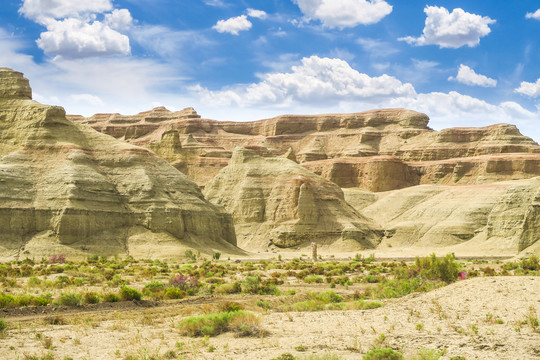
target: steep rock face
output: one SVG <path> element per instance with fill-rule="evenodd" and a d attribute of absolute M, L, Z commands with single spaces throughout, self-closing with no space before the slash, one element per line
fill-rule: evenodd
<path fill-rule="evenodd" d="M 398 247 L 449 247 L 456 250 L 465 250 L 479 254 L 514 254 L 532 246 L 540 240 L 540 176 L 532 179 L 494 183 L 485 185 L 444 186 L 430 185 L 423 185 L 376 194 L 354 189 L 345 189 L 345 199 L 364 215 L 375 218 L 384 229 L 386 235 L 381 246 L 391 245 Z"/>
<path fill-rule="evenodd" d="M 4 258 L 20 256 L 44 256 L 55 253 L 74 255 L 93 254 L 172 258 L 180 256 L 186 247 L 206 248 L 210 251 L 215 248 L 238 252 L 232 218 L 220 208 L 206 201 L 197 185 L 162 159 L 143 148 L 131 145 L 99 133 L 89 127 L 68 121 L 62 108 L 43 105 L 31 100 L 31 91 L 27 80 L 19 73 L 6 69 L 0 69 L 0 252 Z"/>
<path fill-rule="evenodd" d="M 529 178 L 540 176 L 540 146 L 528 137 L 521 135 L 514 125 L 500 124 L 479 128 L 456 128 L 434 131 L 427 126 L 429 119 L 425 114 L 403 109 L 387 109 L 348 114 L 329 114 L 308 116 L 290 115 L 250 122 L 220 122 L 201 118 L 190 108 L 180 112 L 171 112 L 163 108 L 157 108 L 152 111 L 124 117 L 117 114 L 100 114 L 89 118 L 71 117 L 75 121 L 86 123 L 100 131 L 135 144 L 149 147 L 202 186 L 228 163 L 232 151 L 237 145 L 257 150 L 262 156 L 277 157 L 290 157 L 307 168 L 343 187 L 361 187 L 375 191 L 384 191 L 422 184 L 471 184 Z M 180 142 L 186 145 L 181 148 L 163 139 L 172 131 L 176 131 Z"/>
<path fill-rule="evenodd" d="M 266 158 L 258 155 L 256 151 L 238 147 L 234 152 L 229 165 L 220 171 L 206 186 L 205 195 L 209 200 L 224 207 L 233 214 L 239 247 L 253 249 L 266 249 L 270 246 L 274 245 L 280 248 L 303 247 L 308 246 L 313 241 L 324 247 L 329 245 L 333 249 L 354 250 L 376 247 L 382 233 L 368 219 L 360 215 L 349 205 L 344 200 L 342 191 L 338 186 L 310 172 L 289 159 L 283 158 Z"/>

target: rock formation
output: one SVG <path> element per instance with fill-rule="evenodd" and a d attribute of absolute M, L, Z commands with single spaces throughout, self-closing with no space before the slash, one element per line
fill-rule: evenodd
<path fill-rule="evenodd" d="M 380 247 L 390 246 L 399 248 L 412 247 L 450 247 L 449 251 L 490 255 L 515 254 L 540 241 L 540 176 L 532 179 L 501 182 L 489 184 L 452 186 L 422 185 L 381 193 L 373 193 L 356 189 L 345 189 L 345 199 L 363 214 L 376 220 L 385 231 L 385 237 Z"/>
<path fill-rule="evenodd" d="M 31 100 L 31 91 L 28 81 L 20 73 L 4 68 L 0 68 L 0 253 L 2 258 L 29 256 L 43 257 L 53 253 L 71 256 L 90 254 L 113 255 L 131 255 L 135 257 L 174 258 L 182 255 L 186 247 L 200 248 L 208 252 L 218 249 L 238 253 L 232 218 L 220 208 L 206 201 L 197 185 L 162 159 L 146 149 L 123 142 L 95 131 L 90 127 L 67 120 L 63 108 L 43 105 Z M 174 150 L 181 147 L 176 133 L 168 132 L 162 141 Z M 132 136 L 138 136 L 137 128 L 132 128 Z"/>
<path fill-rule="evenodd" d="M 370 220 L 362 216 L 345 202 L 342 190 L 331 182 L 310 172 L 296 163 L 286 158 L 269 158 L 260 156 L 255 150 L 236 148 L 228 166 L 221 170 L 206 186 L 205 195 L 207 199 L 224 207 L 233 214 L 239 246 L 246 249 L 259 250 L 274 246 L 281 248 L 309 248 L 314 241 L 324 248 L 339 251 L 374 248 L 381 237 L 381 232 Z"/>
<path fill-rule="evenodd" d="M 311 170 L 343 187 L 359 187 L 373 191 L 385 191 L 423 184 L 476 184 L 535 177 L 540 175 L 540 147 L 531 139 L 520 134 L 514 125 L 500 124 L 479 128 L 456 128 L 434 131 L 427 126 L 429 119 L 426 115 L 413 111 L 401 109 L 372 110 L 360 113 L 307 116 L 286 115 L 270 119 L 248 122 L 221 122 L 199 118 L 191 107 L 179 112 L 171 112 L 163 108 L 157 108 L 151 111 L 124 117 L 117 114 L 98 114 L 89 118 L 71 117 L 74 121 L 85 123 L 102 132 L 138 145 L 149 147 L 202 186 L 227 165 L 233 149 L 237 146 L 249 147 L 264 156 L 292 158 Z M 176 131 L 182 148 L 165 139 L 171 131 Z"/>

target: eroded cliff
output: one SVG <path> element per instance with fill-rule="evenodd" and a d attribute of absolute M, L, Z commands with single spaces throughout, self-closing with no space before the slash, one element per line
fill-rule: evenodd
<path fill-rule="evenodd" d="M 71 256 L 90 254 L 115 255 L 131 255 L 136 257 L 173 258 L 180 256 L 186 247 L 201 248 L 205 251 L 216 249 L 239 253 L 231 216 L 221 209 L 205 200 L 197 185 L 162 159 L 148 150 L 99 133 L 85 125 L 77 124 L 67 120 L 63 108 L 43 105 L 31 100 L 31 91 L 28 81 L 20 73 L 0 67 L 0 252 L 4 258 L 23 256 L 43 256 L 60 253 Z"/>

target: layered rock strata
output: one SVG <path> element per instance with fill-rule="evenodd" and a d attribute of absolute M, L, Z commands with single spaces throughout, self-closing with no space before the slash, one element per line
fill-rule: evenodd
<path fill-rule="evenodd" d="M 0 252 L 3 258 L 26 256 L 42 257 L 51 254 L 64 254 L 70 256 L 90 254 L 115 255 L 131 255 L 136 257 L 175 258 L 182 255 L 187 247 L 200 248 L 209 251 L 217 249 L 238 253 L 232 217 L 218 207 L 205 200 L 198 186 L 162 159 L 146 149 L 123 142 L 95 131 L 90 127 L 67 120 L 63 108 L 43 105 L 31 100 L 31 91 L 28 81 L 21 74 L 5 68 L 0 68 Z"/>
<path fill-rule="evenodd" d="M 387 109 L 348 114 L 332 114 L 308 116 L 285 115 L 270 119 L 248 122 L 220 122 L 201 118 L 190 108 L 180 112 L 171 112 L 163 108 L 157 108 L 152 111 L 126 117 L 115 114 L 94 116 L 89 118 L 71 117 L 75 121 L 86 123 L 100 131 L 135 144 L 149 147 L 202 186 L 227 164 L 234 148 L 240 146 L 251 148 L 264 156 L 274 157 L 281 156 L 293 159 L 312 171 L 344 187 L 360 187 L 374 191 L 384 191 L 422 184 L 471 184 L 530 178 L 540 175 L 540 147 L 531 139 L 520 134 L 514 125 L 500 124 L 479 128 L 456 128 L 434 131 L 428 127 L 429 118 L 425 114 L 403 109 Z M 176 143 L 168 139 L 177 136 Z"/>
<path fill-rule="evenodd" d="M 385 237 L 380 247 L 390 246 L 399 248 L 414 247 L 449 247 L 453 250 L 465 253 L 499 255 L 506 254 L 511 255 L 529 248 L 540 241 L 540 176 L 532 179 L 502 182 L 480 185 L 445 186 L 423 185 L 381 193 L 373 193 L 357 189 L 345 189 L 345 199 L 365 216 L 374 218 L 385 231 Z"/>
<path fill-rule="evenodd" d="M 269 158 L 260 156 L 256 151 L 238 147 L 234 152 L 228 166 L 221 170 L 205 187 L 205 198 L 229 210 L 234 217 L 239 246 L 251 250 L 265 249 L 274 247 L 283 248 L 302 248 L 310 246 L 311 242 L 317 242 L 321 247 L 335 251 L 344 250 L 354 250 L 374 248 L 378 243 L 382 234 L 371 220 L 361 215 L 345 202 L 342 190 L 335 184 L 310 172 L 296 163 L 286 158 Z"/>

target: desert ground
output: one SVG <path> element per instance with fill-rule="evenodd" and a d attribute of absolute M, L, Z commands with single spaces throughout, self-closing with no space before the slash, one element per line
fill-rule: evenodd
<path fill-rule="evenodd" d="M 3 265 L 3 301 L 0 315 L 7 325 L 0 339 L 1 357 L 7 359 L 326 359 L 362 359 L 370 350 L 389 348 L 409 359 L 538 359 L 540 355 L 540 328 L 537 315 L 540 310 L 540 281 L 537 270 L 524 270 L 518 260 L 457 260 L 457 264 L 470 275 L 467 279 L 421 287 L 404 296 L 383 294 L 377 290 L 389 288 L 399 269 L 416 269 L 413 261 L 384 261 L 360 256 L 351 260 L 326 257 L 314 264 L 308 257 L 251 261 L 198 259 L 195 254 L 189 264 L 142 261 L 127 261 L 92 258 L 81 262 L 52 263 L 46 260 L 32 264 L 22 262 Z M 180 324 L 190 316 L 218 313 L 235 308 L 253 315 L 247 319 L 248 331 L 242 332 L 231 330 L 209 335 L 187 334 Z M 180 273 L 199 274 L 199 290 L 178 300 L 154 290 L 157 284 L 168 286 L 166 280 Z M 26 306 L 6 305 L 5 294 L 17 297 L 22 293 L 37 295 L 44 292 L 50 293 L 51 302 L 45 306 Z M 142 300 L 108 302 L 104 294 L 117 291 L 124 281 L 142 293 Z M 262 280 L 261 285 L 277 279 L 269 291 L 262 286 L 254 291 L 244 288 L 248 278 Z M 62 294 L 80 294 L 80 302 L 67 307 Z M 223 290 L 236 281 L 242 285 L 236 293 Z M 89 301 L 88 292 L 101 296 L 101 300 Z M 220 274 L 225 281 L 211 285 Z M 330 300 L 325 300 L 317 294 L 331 294 Z M 109 281 L 99 282 L 100 273 Z M 116 267 L 115 275 L 106 272 Z M 16 268 L 19 276 L 11 276 Z"/>

